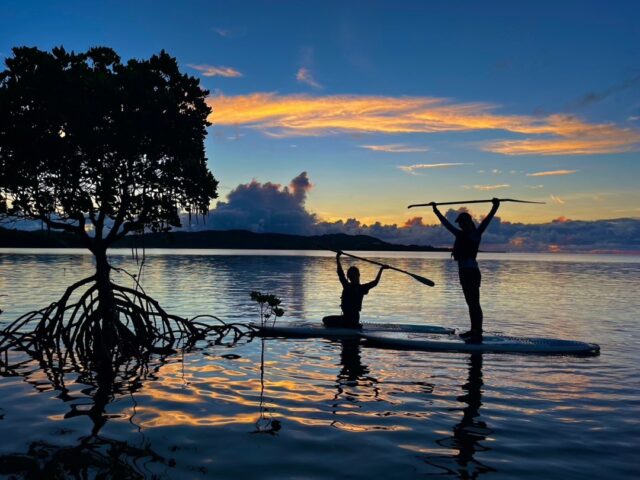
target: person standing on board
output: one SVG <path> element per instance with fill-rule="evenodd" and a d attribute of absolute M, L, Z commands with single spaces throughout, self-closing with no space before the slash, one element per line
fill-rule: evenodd
<path fill-rule="evenodd" d="M 381 267 L 375 279 L 371 282 L 364 284 L 360 284 L 360 273 L 358 267 L 352 266 L 347 270 L 346 277 L 343 270 L 340 259 L 342 252 L 338 251 L 336 256 L 338 277 L 343 287 L 341 298 L 342 315 L 335 315 L 324 317 L 323 322 L 326 327 L 341 328 L 361 328 L 362 326 L 359 321 L 363 298 L 373 288 L 377 286 L 381 278 L 382 272 L 389 267 L 385 265 Z"/>
<path fill-rule="evenodd" d="M 453 258 L 458 262 L 460 282 L 469 311 L 471 323 L 471 329 L 459 336 L 471 342 L 481 342 L 483 330 L 483 314 L 480 303 L 481 273 L 476 259 L 482 235 L 495 215 L 500 205 L 500 199 L 493 198 L 491 210 L 477 228 L 470 214 L 462 211 L 455 220 L 460 228 L 453 226 L 438 209 L 435 203 L 432 209 L 442 224 L 446 228 L 455 236 L 455 240 L 452 253 Z"/>

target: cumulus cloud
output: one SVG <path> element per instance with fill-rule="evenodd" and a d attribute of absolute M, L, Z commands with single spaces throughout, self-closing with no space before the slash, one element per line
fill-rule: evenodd
<path fill-rule="evenodd" d="M 311 72 L 308 68 L 302 67 L 296 72 L 296 79 L 298 82 L 306 84 L 314 88 L 320 89 L 324 87 L 316 80 Z"/>
<path fill-rule="evenodd" d="M 532 173 L 527 173 L 526 176 L 535 177 L 551 176 L 564 175 L 574 174 L 578 172 L 577 170 L 554 170 L 552 171 L 544 171 Z"/>
<path fill-rule="evenodd" d="M 316 221 L 316 216 L 306 210 L 305 205 L 307 194 L 312 187 L 306 171 L 292 179 L 288 186 L 282 186 L 271 182 L 263 183 L 254 180 L 247 184 L 239 185 L 227 195 L 227 202 L 218 202 L 216 209 L 211 210 L 206 220 L 206 224 L 196 227 L 200 229 L 246 229 L 256 232 L 265 232 L 303 234 L 309 234 Z"/>
<path fill-rule="evenodd" d="M 429 169 L 442 169 L 449 168 L 457 166 L 470 165 L 466 163 L 436 163 L 432 164 L 425 164 L 403 165 L 396 167 L 405 172 L 409 173 L 413 175 L 421 175 L 417 172 L 420 170 Z"/>
<path fill-rule="evenodd" d="M 429 149 L 425 147 L 419 147 L 411 146 L 403 144 L 389 144 L 385 145 L 361 145 L 360 147 L 374 151 L 392 153 L 410 153 L 427 152 Z"/>
<path fill-rule="evenodd" d="M 590 123 L 571 115 L 554 114 L 541 117 L 526 115 L 509 115 L 496 113 L 497 106 L 485 103 L 456 103 L 444 98 L 341 95 L 311 96 L 307 95 L 279 95 L 270 92 L 235 96 L 214 95 L 207 100 L 214 112 L 209 120 L 217 125 L 239 125 L 258 129 L 276 136 L 314 136 L 341 133 L 374 133 L 378 134 L 497 131 L 526 135 L 528 138 L 491 141 L 482 146 L 483 150 L 506 155 L 572 155 L 627 152 L 640 149 L 640 130 L 623 128 L 610 123 Z"/>
<path fill-rule="evenodd" d="M 221 66 L 215 66 L 203 64 L 199 65 L 193 64 L 188 64 L 188 68 L 189 67 L 200 72 L 203 76 L 208 77 L 220 76 L 232 78 L 237 77 L 241 77 L 242 73 L 235 69 L 231 67 Z"/>
<path fill-rule="evenodd" d="M 354 218 L 335 221 L 322 221 L 305 207 L 308 194 L 313 186 L 306 172 L 302 172 L 286 186 L 269 182 L 261 183 L 255 180 L 237 186 L 227 197 L 227 202 L 220 202 L 210 213 L 205 224 L 190 225 L 184 227 L 193 230 L 218 229 L 245 229 L 257 232 L 268 232 L 315 235 L 334 233 L 343 233 L 355 235 L 368 235 L 392 243 L 408 245 L 452 246 L 452 235 L 438 223 L 435 217 L 416 216 L 409 218 L 401 225 L 380 223 L 365 224 Z M 538 224 L 524 224 L 507 222 L 496 216 L 483 237 L 483 249 L 488 250 L 527 251 L 593 251 L 640 250 L 640 219 L 625 218 L 611 220 L 577 221 L 561 216 L 548 223 Z M 465 211 L 471 214 L 477 223 L 483 218 L 464 207 L 446 210 L 445 215 L 452 223 L 460 212 Z"/>
<path fill-rule="evenodd" d="M 536 224 L 523 224 L 502 221 L 499 217 L 495 217 L 483 237 L 483 250 L 546 252 L 619 252 L 640 250 L 640 220 L 630 218 L 590 221 L 577 221 L 563 217 L 559 217 L 548 223 Z M 317 233 L 341 233 L 369 235 L 391 243 L 407 245 L 426 245 L 450 247 L 453 241 L 451 234 L 440 225 L 430 225 L 425 223 L 422 217 L 412 217 L 401 226 L 395 225 L 383 225 L 378 222 L 371 225 L 365 225 L 355 219 L 333 222 L 319 222 L 316 226 Z M 462 211 L 469 211 L 463 208 L 456 210 L 449 209 L 445 215 L 451 222 Z M 483 218 L 473 216 L 477 224 Z"/>

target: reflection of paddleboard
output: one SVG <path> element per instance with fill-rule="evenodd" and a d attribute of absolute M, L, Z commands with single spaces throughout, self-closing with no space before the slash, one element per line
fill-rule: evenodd
<path fill-rule="evenodd" d="M 454 334 L 454 329 L 436 326 L 409 324 L 397 324 L 366 322 L 362 322 L 364 328 L 360 329 L 336 328 L 327 328 L 321 323 L 300 321 L 301 322 L 276 323 L 274 327 L 269 324 L 263 327 L 260 324 L 254 323 L 249 324 L 258 329 L 259 334 L 263 336 L 288 337 L 317 337 L 340 338 L 360 338 L 365 334 L 369 334 L 389 332 L 407 332 L 427 334 Z"/>
<path fill-rule="evenodd" d="M 455 334 L 447 336 L 416 332 L 400 332 L 363 332 L 362 337 L 366 339 L 369 344 L 376 346 L 399 349 L 433 351 L 484 352 L 505 352 L 543 354 L 598 354 L 600 350 L 599 345 L 582 342 L 556 339 L 515 337 L 492 335 L 484 336 L 481 343 L 467 343 Z"/>

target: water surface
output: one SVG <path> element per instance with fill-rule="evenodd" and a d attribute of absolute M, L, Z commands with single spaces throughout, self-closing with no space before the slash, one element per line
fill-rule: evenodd
<path fill-rule="evenodd" d="M 91 473 L 118 465 L 124 473 L 171 478 L 484 478 L 629 478 L 638 471 L 635 456 L 640 439 L 640 393 L 639 362 L 640 258 L 626 256 L 484 254 L 480 260 L 483 273 L 482 298 L 487 331 L 516 335 L 557 337 L 600 343 L 602 355 L 589 357 L 403 352 L 367 348 L 355 343 L 324 340 L 244 339 L 234 345 L 199 344 L 199 349 L 165 358 L 133 394 L 110 396 L 104 400 L 80 378 L 68 377 L 65 391 L 52 389 L 43 372 L 31 364 L 21 375 L 0 377 L 0 455 L 12 459 L 11 465 L 43 465 L 52 457 L 63 462 L 89 444 Z M 226 321 L 246 322 L 257 318 L 248 293 L 254 289 L 275 293 L 283 299 L 287 319 L 315 320 L 339 311 L 340 288 L 332 255 L 314 252 L 204 251 L 148 251 L 141 283 L 168 311 L 184 316 L 213 313 Z M 445 253 L 360 253 L 431 278 L 437 285 L 431 289 L 396 272 L 385 272 L 380 285 L 365 298 L 363 317 L 375 321 L 420 323 L 465 328 L 468 322 L 454 264 Z M 93 257 L 76 250 L 1 250 L 0 259 L 0 320 L 5 323 L 32 309 L 40 308 L 59 298 L 67 286 L 93 272 Z M 128 250 L 112 251 L 112 263 L 136 273 L 138 266 Z M 375 276 L 376 267 L 358 262 L 364 281 Z M 115 276 L 120 283 L 131 283 L 125 276 Z M 98 429 L 94 418 L 104 419 Z"/>

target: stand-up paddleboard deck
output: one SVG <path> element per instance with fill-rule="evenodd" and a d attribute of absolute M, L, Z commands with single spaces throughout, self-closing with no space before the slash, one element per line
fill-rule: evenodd
<path fill-rule="evenodd" d="M 454 329 L 436 326 L 411 324 L 399 324 L 363 322 L 363 329 L 327 328 L 322 323 L 301 321 L 262 326 L 255 323 L 251 324 L 262 337 L 293 337 L 302 338 L 363 339 L 371 346 L 394 349 L 427 351 L 506 353 L 555 354 L 578 354 L 597 355 L 601 348 L 596 344 L 561 339 L 516 337 L 496 335 L 485 335 L 481 343 L 466 342 L 457 335 Z"/>
<path fill-rule="evenodd" d="M 268 324 L 264 327 L 256 323 L 249 324 L 257 329 L 260 336 L 288 337 L 311 338 L 317 337 L 324 338 L 361 338 L 364 334 L 387 333 L 399 333 L 406 332 L 426 334 L 446 335 L 454 333 L 454 329 L 436 326 L 409 324 L 394 324 L 388 323 L 362 322 L 363 328 L 359 329 L 337 328 L 329 328 L 318 322 L 311 322 L 299 321 L 272 325 Z"/>
<path fill-rule="evenodd" d="M 543 338 L 516 337 L 496 335 L 484 335 L 481 343 L 474 343 L 466 342 L 457 335 L 434 335 L 426 333 L 398 332 L 366 332 L 361 335 L 370 345 L 386 348 L 410 350 L 463 352 L 510 353 L 555 354 L 578 354 L 595 355 L 599 353 L 600 349 L 599 345 L 577 341 Z"/>

